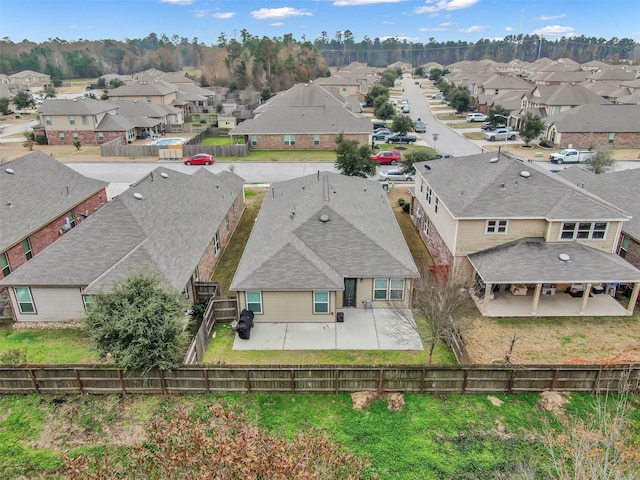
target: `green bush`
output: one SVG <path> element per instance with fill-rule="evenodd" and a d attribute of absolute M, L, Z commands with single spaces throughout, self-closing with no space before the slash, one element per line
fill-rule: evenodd
<path fill-rule="evenodd" d="M 402 205 L 403 210 L 405 213 L 409 213 L 411 204 L 407 202 Z"/>
<path fill-rule="evenodd" d="M 399 198 L 398 200 L 398 204 L 403 207 L 406 203 L 407 202 L 403 199 L 405 198 Z"/>
<path fill-rule="evenodd" d="M 27 353 L 26 349 L 9 349 L 9 350 L 0 354 L 0 364 L 22 364 L 27 363 Z"/>

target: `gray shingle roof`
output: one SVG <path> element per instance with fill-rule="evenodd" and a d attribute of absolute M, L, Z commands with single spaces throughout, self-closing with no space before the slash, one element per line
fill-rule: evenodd
<path fill-rule="evenodd" d="M 619 256 L 598 250 L 573 241 L 567 242 L 549 243 L 540 238 L 527 238 L 499 247 L 469 255 L 468 258 L 485 283 L 497 284 L 516 283 L 595 283 L 636 282 L 640 281 L 640 271 Z M 570 258 L 570 262 L 564 262 L 558 258 L 560 254 L 567 254 Z"/>
<path fill-rule="evenodd" d="M 139 81 L 124 85 L 110 91 L 109 92 L 109 97 L 111 98 L 129 96 L 152 96 L 165 95 L 177 92 L 178 88 L 177 86 L 160 80 L 155 80 L 151 81 Z"/>
<path fill-rule="evenodd" d="M 0 172 L 0 252 L 4 251 L 50 222 L 67 212 L 108 185 L 104 182 L 86 177 L 42 152 L 34 152 L 9 162 L 3 163 Z M 5 169 L 11 169 L 15 172 L 9 175 Z"/>
<path fill-rule="evenodd" d="M 236 135 L 261 134 L 316 134 L 367 133 L 371 133 L 371 121 L 367 118 L 349 111 L 342 102 L 321 86 L 316 84 L 297 84 L 289 90 L 272 98 L 258 110 L 259 114 L 254 119 L 246 120 L 232 130 L 229 134 Z"/>
<path fill-rule="evenodd" d="M 95 294 L 103 288 L 108 289 L 114 281 L 123 280 L 134 268 L 145 265 L 160 272 L 170 285 L 182 289 L 193 273 L 200 259 L 219 228 L 224 228 L 224 218 L 243 186 L 243 180 L 229 171 L 216 175 L 204 169 L 197 170 L 192 176 L 159 167 L 121 194 L 40 254 L 13 272 L 0 283 L 6 285 L 89 286 L 84 293 Z M 141 193 L 143 200 L 135 199 L 132 193 Z"/>
<path fill-rule="evenodd" d="M 95 129 L 98 132 L 112 131 L 119 132 L 131 130 L 137 126 L 129 118 L 123 117 L 119 115 L 114 115 L 106 114 Z"/>
<path fill-rule="evenodd" d="M 44 100 L 38 111 L 41 115 L 49 115 L 53 116 L 60 115 L 95 115 L 111 111 L 116 111 L 116 106 L 107 101 L 93 99 L 85 97 L 71 100 L 67 99 L 48 99 Z"/>
<path fill-rule="evenodd" d="M 622 210 L 573 185 L 534 163 L 524 163 L 509 155 L 502 154 L 497 162 L 493 163 L 488 160 L 498 157 L 494 152 L 477 155 L 425 162 L 416 164 L 416 171 L 429 184 L 444 206 L 458 219 L 517 218 L 534 218 L 554 220 L 626 220 L 630 217 Z M 527 179 L 520 175 L 522 171 L 527 171 L 531 174 Z M 430 166 L 429 170 L 425 170 L 425 165 Z"/>
<path fill-rule="evenodd" d="M 640 242 L 640 169 L 632 169 L 596 175 L 578 166 L 574 166 L 560 171 L 558 175 L 600 197 L 608 202 L 623 208 L 632 215 L 631 220 L 623 224 L 623 231 Z"/>
<path fill-rule="evenodd" d="M 272 185 L 268 192 L 231 285 L 231 290 L 303 290 L 318 289 L 343 290 L 345 277 L 377 277 L 412 278 L 418 276 L 418 271 L 384 192 L 379 184 L 370 180 L 323 172 Z M 320 222 L 321 215 L 327 215 L 330 221 Z"/>
<path fill-rule="evenodd" d="M 575 107 L 567 111 L 550 116 L 545 119 L 546 125 L 555 125 L 559 132 L 588 132 L 589 130 L 593 132 L 640 132 L 640 105 L 622 105 L 618 104 L 602 105 L 588 104 Z"/>

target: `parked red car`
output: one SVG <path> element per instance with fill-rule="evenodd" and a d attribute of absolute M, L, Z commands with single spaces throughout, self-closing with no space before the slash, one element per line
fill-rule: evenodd
<path fill-rule="evenodd" d="M 213 156 L 209 154 L 197 154 L 193 156 L 185 159 L 184 160 L 184 164 L 189 165 L 209 165 L 214 164 L 215 160 Z"/>
<path fill-rule="evenodd" d="M 397 150 L 383 150 L 370 157 L 380 164 L 388 164 L 395 165 L 401 161 L 401 153 Z"/>

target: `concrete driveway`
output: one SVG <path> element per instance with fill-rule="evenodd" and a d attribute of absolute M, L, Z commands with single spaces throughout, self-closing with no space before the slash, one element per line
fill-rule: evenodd
<path fill-rule="evenodd" d="M 394 311 L 386 309 L 342 309 L 338 312 L 344 312 L 344 322 L 340 323 L 255 323 L 248 340 L 243 340 L 236 334 L 232 350 L 423 350 L 424 348 L 418 334 L 395 316 Z"/>

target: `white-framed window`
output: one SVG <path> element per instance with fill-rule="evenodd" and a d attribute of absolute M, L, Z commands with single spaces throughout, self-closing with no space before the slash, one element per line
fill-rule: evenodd
<path fill-rule="evenodd" d="M 214 245 L 214 253 L 216 254 L 219 252 L 220 248 L 220 242 L 219 233 L 220 232 L 216 231 L 213 241 Z"/>
<path fill-rule="evenodd" d="M 227 231 L 231 230 L 230 229 L 230 225 L 229 216 L 227 213 L 225 216 L 225 223 Z"/>
<path fill-rule="evenodd" d="M 74 228 L 76 225 L 75 215 L 74 210 L 72 210 L 68 212 L 67 217 L 67 221 L 64 223 L 70 227 L 67 228 Z"/>
<path fill-rule="evenodd" d="M 27 238 L 22 241 L 22 245 L 26 260 L 30 260 L 33 256 L 32 250 L 29 238 Z"/>
<path fill-rule="evenodd" d="M 4 277 L 5 277 L 11 273 L 11 268 L 9 263 L 7 254 L 4 252 L 0 254 L 0 271 L 2 272 L 3 276 Z"/>
<path fill-rule="evenodd" d="M 319 291 L 317 292 L 313 292 L 313 314 L 329 314 L 329 291 Z"/>
<path fill-rule="evenodd" d="M 428 235 L 429 227 L 429 219 L 426 215 L 424 218 L 423 227 L 423 231 L 425 235 Z"/>
<path fill-rule="evenodd" d="M 251 145 L 253 146 L 257 146 L 257 135 L 251 135 Z"/>
<path fill-rule="evenodd" d="M 374 300 L 402 300 L 404 295 L 404 279 L 376 278 L 378 279 L 374 279 L 374 291 L 373 296 Z"/>
<path fill-rule="evenodd" d="M 51 117 L 49 116 L 45 116 L 45 121 L 46 125 L 51 125 L 52 123 Z"/>
<path fill-rule="evenodd" d="M 74 132 L 73 135 L 73 139 L 74 141 L 78 141 L 79 140 L 79 136 L 77 132 Z"/>
<path fill-rule="evenodd" d="M 439 204 L 439 199 L 436 195 L 434 203 L 434 214 L 436 215 L 438 214 Z"/>
<path fill-rule="evenodd" d="M 146 98 L 146 102 L 149 103 L 153 102 L 152 101 L 152 100 L 151 96 L 147 96 Z"/>
<path fill-rule="evenodd" d="M 296 135 L 292 134 L 285 134 L 284 137 L 284 145 L 287 146 L 295 146 L 296 142 Z"/>
<path fill-rule="evenodd" d="M 64 141 L 65 139 L 65 134 L 62 132 L 60 132 L 59 135 L 59 140 Z"/>
<path fill-rule="evenodd" d="M 426 195 L 426 200 L 428 204 L 431 204 L 432 200 L 432 191 L 431 187 L 427 186 Z"/>
<path fill-rule="evenodd" d="M 75 125 L 75 116 L 69 116 L 69 124 L 71 125 Z"/>
<path fill-rule="evenodd" d="M 607 222 L 563 222 L 560 237 L 561 240 L 588 239 L 591 240 L 600 240 L 605 238 L 608 225 Z"/>
<path fill-rule="evenodd" d="M 98 136 L 99 141 L 103 141 L 104 139 L 104 133 L 99 131 Z"/>
<path fill-rule="evenodd" d="M 84 295 L 82 296 L 85 312 L 89 312 L 94 305 L 94 299 L 92 296 L 88 295 Z"/>
<path fill-rule="evenodd" d="M 318 134 L 314 134 L 314 145 L 320 145 L 320 135 Z"/>
<path fill-rule="evenodd" d="M 84 125 L 88 125 L 88 117 L 86 115 L 82 115 L 81 120 L 82 118 L 82 124 Z"/>
<path fill-rule="evenodd" d="M 506 234 L 508 227 L 508 220 L 487 220 L 486 225 L 485 234 Z"/>
<path fill-rule="evenodd" d="M 245 294 L 246 296 L 246 308 L 251 311 L 255 314 L 263 314 L 262 303 L 262 295 L 260 291 L 254 292 L 247 291 Z"/>
<path fill-rule="evenodd" d="M 423 193 L 424 185 L 424 181 L 425 180 L 421 179 L 420 186 L 420 192 Z"/>
<path fill-rule="evenodd" d="M 31 291 L 29 287 L 14 287 L 14 292 L 17 300 L 20 313 L 27 314 L 33 314 L 37 313 L 35 307 L 32 296 Z"/>
<path fill-rule="evenodd" d="M 629 236 L 623 235 L 622 238 L 618 252 L 618 255 L 622 258 L 626 258 L 627 253 L 629 248 L 630 240 Z"/>

